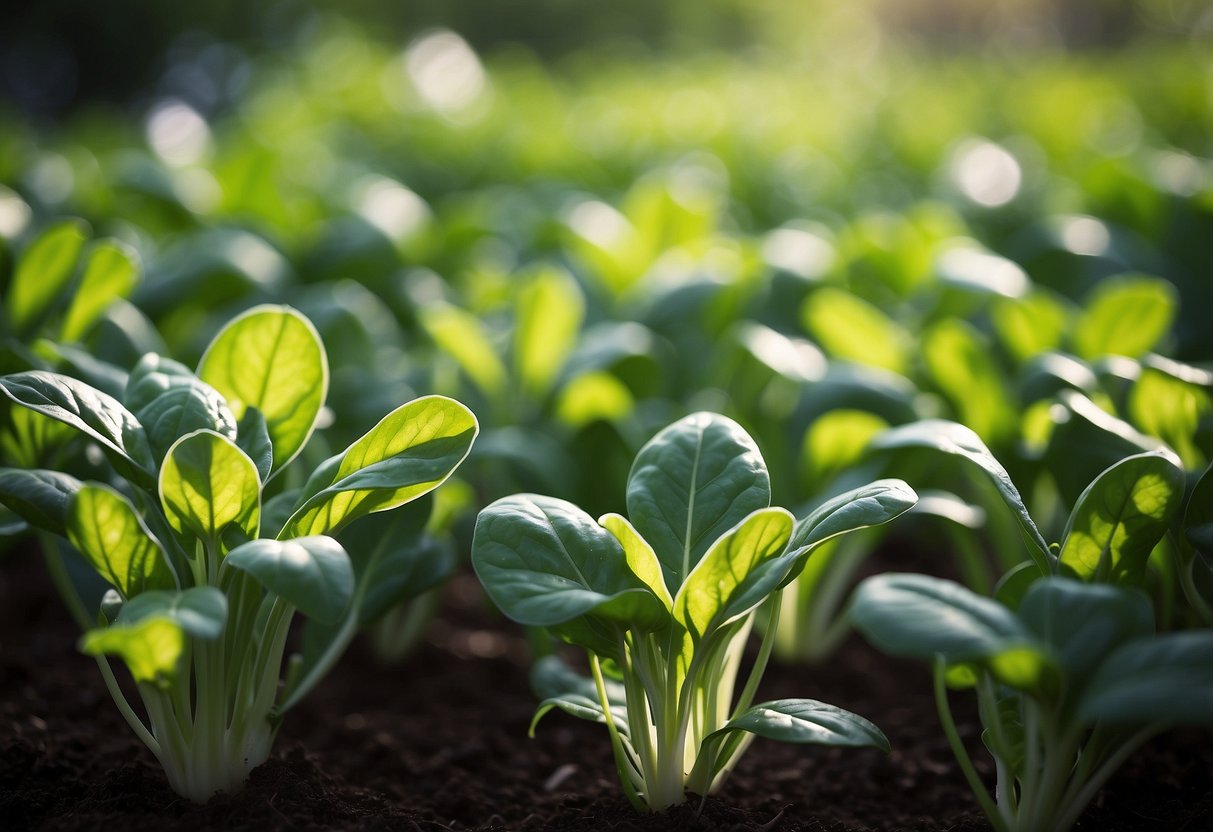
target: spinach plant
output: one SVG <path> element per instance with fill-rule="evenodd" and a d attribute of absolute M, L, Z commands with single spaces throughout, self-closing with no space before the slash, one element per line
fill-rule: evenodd
<path fill-rule="evenodd" d="M 178 363 L 149 353 L 131 372 L 121 401 L 70 377 L 39 370 L 0 377 L 0 390 L 14 404 L 59 421 L 96 444 L 113 467 L 111 482 L 85 482 L 52 470 L 0 469 L 0 500 L 31 525 L 64 536 L 111 586 L 80 648 L 95 657 L 108 688 L 126 721 L 159 760 L 174 790 L 195 801 L 240 788 L 250 771 L 267 758 L 282 716 L 316 684 L 345 648 L 374 589 L 392 577 L 371 552 L 355 564 L 333 535 L 360 518 L 414 501 L 442 483 L 467 455 L 477 432 L 475 416 L 458 402 L 439 396 L 426 396 L 398 407 L 344 451 L 315 468 L 301 490 L 263 499 L 275 478 L 307 443 L 326 395 L 329 374 L 323 345 L 308 320 L 288 307 L 257 307 L 233 320 L 214 338 L 195 373 Z M 288 632 L 295 613 L 335 627 L 317 650 L 288 662 L 284 686 L 280 686 Z M 119 656 L 134 679 L 147 722 L 121 690 L 108 657 Z"/>
<path fill-rule="evenodd" d="M 641 449 L 630 472 L 626 498 L 628 517 L 610 513 L 596 521 L 570 502 L 526 493 L 499 499 L 479 513 L 472 549 L 472 562 L 491 599 L 512 619 L 528 626 L 543 627 L 587 652 L 592 681 L 576 675 L 553 656 L 535 665 L 534 686 L 544 698 L 535 721 L 554 708 L 607 725 L 623 789 L 637 809 L 662 809 L 685 801 L 688 791 L 706 796 L 723 782 L 754 735 L 796 742 L 888 749 L 886 738 L 872 723 L 847 711 L 814 700 L 792 699 L 752 703 L 772 648 L 773 628 L 768 628 L 740 694 L 735 691 L 748 638 L 764 601 L 778 608 L 779 588 L 800 573 L 813 550 L 834 537 L 894 518 L 915 503 L 914 491 L 898 480 L 879 481 L 838 497 L 799 523 L 783 508 L 771 507 L 767 467 L 752 439 L 735 422 L 716 414 L 696 413 L 662 430 Z"/>
<path fill-rule="evenodd" d="M 1176 522 L 1183 499 L 1183 473 L 1166 453 L 1148 453 L 1127 457 L 1106 470 L 1078 497 L 1060 546 L 1048 547 L 1005 472 L 992 456 L 954 431 L 938 433 L 934 440 L 942 451 L 964 455 L 991 475 L 1022 526 L 1032 558 L 1006 574 L 991 600 L 949 581 L 918 575 L 889 574 L 867 579 L 855 593 L 850 613 L 857 627 L 880 648 L 893 655 L 933 660 L 934 690 L 942 726 L 968 782 L 997 831 L 1068 830 L 1103 783 L 1139 744 L 1166 726 L 1181 723 L 1209 724 L 1213 709 L 1213 630 L 1154 635 L 1155 613 L 1144 590 L 1151 553 Z M 996 760 L 996 798 L 988 796 L 958 735 L 947 699 L 946 685 L 976 688 L 986 746 Z M 928 442 L 926 435 L 903 433 L 898 441 Z"/>

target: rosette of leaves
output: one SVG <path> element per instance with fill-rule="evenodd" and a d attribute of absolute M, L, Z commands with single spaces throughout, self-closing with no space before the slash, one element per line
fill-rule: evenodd
<path fill-rule="evenodd" d="M 212 341 L 196 371 L 150 353 L 133 369 L 120 400 L 68 376 L 36 370 L 0 377 L 0 390 L 13 404 L 62 423 L 98 447 L 113 468 L 110 482 L 85 482 L 52 470 L 0 469 L 0 501 L 32 526 L 63 536 L 110 586 L 80 649 L 95 656 L 110 692 L 130 726 L 160 761 L 174 790 L 195 801 L 240 788 L 251 770 L 267 758 L 282 716 L 311 689 L 342 652 L 379 588 L 394 582 L 400 565 L 376 550 L 351 557 L 333 536 L 361 518 L 413 502 L 441 484 L 468 454 L 478 429 L 473 414 L 453 399 L 425 396 L 396 408 L 361 438 L 311 472 L 301 490 L 264 499 L 274 480 L 307 443 L 327 393 L 328 371 L 323 344 L 308 320 L 288 307 L 262 306 L 233 319 Z M 282 683 L 287 634 L 296 614 L 332 628 L 322 647 L 290 663 Z M 110 657 L 120 658 L 136 684 L 138 703 L 129 702 L 110 667 Z"/>
<path fill-rule="evenodd" d="M 533 685 L 544 698 L 535 721 L 554 708 L 607 725 L 623 789 L 637 809 L 662 809 L 685 801 L 690 791 L 705 796 L 720 786 L 754 736 L 827 745 L 888 748 L 884 735 L 868 720 L 836 707 L 805 698 L 752 703 L 772 647 L 773 628 L 768 628 L 741 690 L 737 691 L 745 646 L 763 604 L 778 605 L 778 590 L 801 571 L 813 550 L 832 538 L 896 517 L 916 502 L 914 492 L 898 480 L 879 481 L 837 497 L 797 524 L 787 510 L 771 506 L 767 467 L 752 439 L 735 422 L 714 413 L 695 413 L 661 431 L 641 449 L 631 469 L 626 498 L 628 517 L 609 513 L 596 521 L 570 502 L 526 493 L 500 499 L 479 513 L 472 549 L 473 564 L 491 599 L 515 622 L 546 629 L 587 652 L 591 678 L 583 678 L 552 656 L 535 665 Z"/>

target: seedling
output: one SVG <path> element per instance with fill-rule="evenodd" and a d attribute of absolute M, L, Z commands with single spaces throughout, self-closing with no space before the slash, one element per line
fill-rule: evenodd
<path fill-rule="evenodd" d="M 329 376 L 323 345 L 308 320 L 287 307 L 258 307 L 231 321 L 209 345 L 196 374 L 171 360 L 147 354 L 130 375 L 121 401 L 70 377 L 38 370 L 0 377 L 0 391 L 15 404 L 65 424 L 101 448 L 114 469 L 113 484 L 80 481 L 62 472 L 0 468 L 0 501 L 33 526 L 64 536 L 110 585 L 95 624 L 81 639 L 81 650 L 95 656 L 110 693 L 130 726 L 159 760 L 174 790 L 195 801 L 240 788 L 251 770 L 266 759 L 283 715 L 319 681 L 351 639 L 373 588 L 391 579 L 390 562 L 372 553 L 355 568 L 343 547 L 331 536 L 364 515 L 386 511 L 417 499 L 440 485 L 465 458 L 477 432 L 476 418 L 458 402 L 439 396 L 423 397 L 397 408 L 346 450 L 315 468 L 302 489 L 262 502 L 267 486 L 305 446 L 325 398 Z M 287 635 L 296 612 L 334 628 L 329 639 L 306 660 L 293 660 L 280 689 Z M 121 657 L 136 684 L 147 722 L 125 696 L 109 664 L 109 656 Z"/>
<path fill-rule="evenodd" d="M 766 466 L 753 440 L 733 421 L 711 413 L 695 413 L 661 431 L 640 450 L 631 470 L 627 490 L 628 517 L 610 513 L 595 521 L 570 502 L 526 493 L 497 500 L 479 514 L 472 550 L 473 565 L 493 601 L 515 622 L 544 628 L 587 651 L 592 681 L 571 672 L 555 657 L 536 665 L 534 685 L 544 698 L 534 722 L 554 708 L 607 726 L 624 792 L 636 808 L 658 810 L 686 801 L 689 791 L 706 796 L 721 785 L 754 735 L 795 742 L 888 749 L 886 738 L 875 725 L 853 713 L 813 700 L 789 699 L 752 704 L 773 644 L 773 627 L 768 629 L 739 696 L 734 696 L 744 649 L 760 608 L 769 601 L 776 616 L 780 588 L 801 571 L 813 550 L 829 539 L 897 517 L 915 502 L 915 494 L 900 480 L 879 481 L 836 498 L 799 523 L 785 509 L 770 506 L 770 483 Z"/>
<path fill-rule="evenodd" d="M 1183 723 L 1209 724 L 1213 716 L 1213 630 L 1154 635 L 1155 615 L 1144 587 L 1150 553 L 1175 521 L 1183 498 L 1183 474 L 1167 455 L 1156 453 L 1134 455 L 1105 470 L 1083 493 L 1070 516 L 1063 542 L 1056 550 L 1048 548 L 1002 467 L 980 446 L 959 443 L 956 430 L 936 437 L 940 449 L 966 456 L 989 472 L 1023 527 L 1033 558 L 1005 576 L 993 601 L 951 582 L 919 575 L 888 574 L 865 580 L 855 593 L 851 614 L 857 627 L 880 648 L 893 655 L 933 660 L 934 688 L 941 724 L 969 784 L 997 832 L 1069 829 L 1104 782 L 1140 744 L 1166 726 Z M 976 688 L 986 746 L 996 761 L 996 798 L 989 797 L 956 730 L 945 691 L 948 685 Z M 902 433 L 907 442 L 925 437 Z"/>

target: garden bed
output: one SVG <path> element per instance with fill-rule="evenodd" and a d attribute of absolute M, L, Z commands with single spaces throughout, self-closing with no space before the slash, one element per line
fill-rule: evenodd
<path fill-rule="evenodd" d="M 854 638 L 825 669 L 772 666 L 759 697 L 808 696 L 839 704 L 874 720 L 889 735 L 894 752 L 813 748 L 757 740 L 719 796 L 708 800 L 698 816 L 692 807 L 661 816 L 637 816 L 619 789 L 604 729 L 557 713 L 546 717 L 532 741 L 525 735 L 536 702 L 527 685 L 527 646 L 522 632 L 492 614 L 471 575 L 460 576 L 447 589 L 446 603 L 421 650 L 400 667 L 383 669 L 359 643 L 329 678 L 287 719 L 271 761 L 256 771 L 244 792 L 196 806 L 172 793 L 151 756 L 120 719 L 90 658 L 76 652 L 70 620 L 55 597 L 37 559 L 20 553 L 7 558 L 0 576 L 0 822 L 5 829 L 255 829 L 554 830 L 980 830 L 988 828 L 952 759 L 937 723 L 926 666 L 887 659 Z M 1162 736 L 1133 757 L 1093 803 L 1077 828 L 1093 830 L 1203 830 L 1213 828 L 1213 750 L 1207 732 L 1190 731 Z M 961 731 L 976 748 L 977 721 L 966 697 L 955 698 Z M 878 558 L 877 571 L 895 566 Z"/>

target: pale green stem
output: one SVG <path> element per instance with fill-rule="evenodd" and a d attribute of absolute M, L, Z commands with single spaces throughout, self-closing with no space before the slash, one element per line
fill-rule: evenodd
<path fill-rule="evenodd" d="M 942 657 L 937 657 L 933 666 L 934 690 L 938 715 L 950 746 L 966 780 L 990 822 L 997 832 L 1010 832 L 997 806 L 991 798 L 976 771 L 959 735 L 948 703 L 945 679 L 946 675 L 946 663 Z"/>

